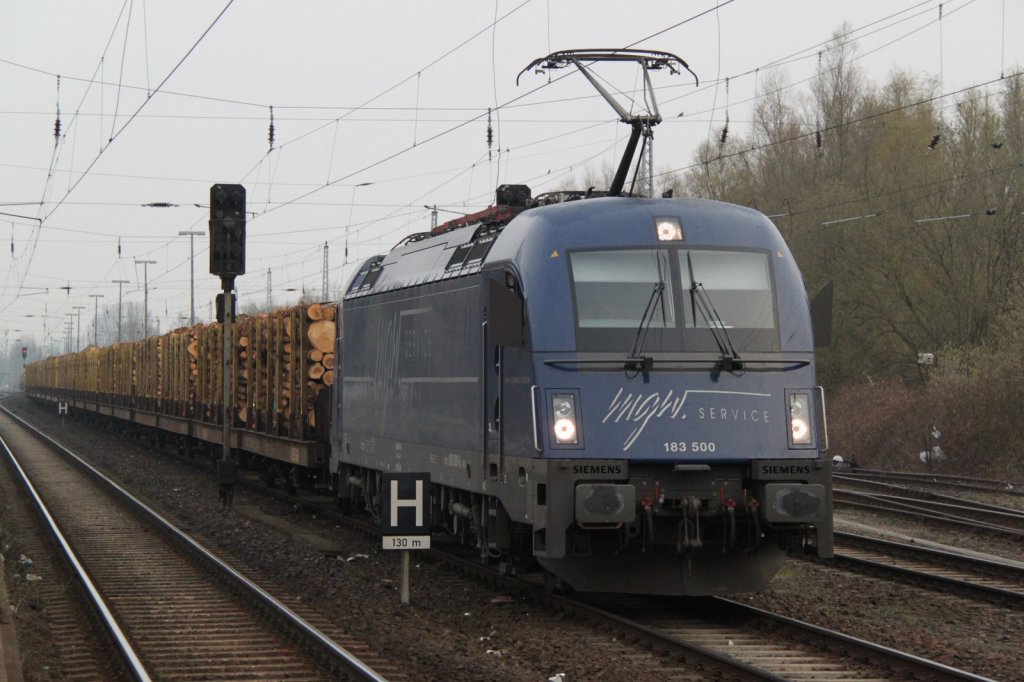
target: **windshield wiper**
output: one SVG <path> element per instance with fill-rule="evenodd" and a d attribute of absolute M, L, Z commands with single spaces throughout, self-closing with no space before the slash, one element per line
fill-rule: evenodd
<path fill-rule="evenodd" d="M 721 364 L 723 370 L 730 372 L 744 368 L 740 358 L 732 343 L 725 325 L 702 284 L 694 279 L 692 262 L 689 253 L 687 253 L 691 284 L 691 302 L 694 312 L 694 327 L 697 323 L 695 314 L 699 311 L 717 346 L 722 356 Z"/>
<path fill-rule="evenodd" d="M 632 350 L 626 362 L 626 370 L 641 370 L 646 375 L 653 366 L 653 357 L 642 355 L 642 349 L 655 314 L 660 305 L 663 327 L 666 323 L 664 295 L 665 285 L 661 257 L 657 254 L 658 280 L 655 284 L 640 320 Z"/>
<path fill-rule="evenodd" d="M 701 283 L 694 281 L 691 287 L 691 296 L 695 313 L 699 310 L 722 355 L 722 368 L 726 371 L 730 371 L 742 369 L 742 363 L 739 356 L 732 343 L 725 326 L 706 291 Z"/>
<path fill-rule="evenodd" d="M 662 316 L 664 320 L 664 293 L 665 285 L 663 281 L 659 281 L 655 285 L 641 319 L 633 346 L 626 364 L 626 369 L 637 369 L 648 372 L 653 365 L 653 357 L 642 355 L 642 348 L 659 303 L 661 304 Z"/>

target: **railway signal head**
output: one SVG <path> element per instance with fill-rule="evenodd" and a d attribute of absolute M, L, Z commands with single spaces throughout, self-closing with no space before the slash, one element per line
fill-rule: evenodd
<path fill-rule="evenodd" d="M 223 277 L 232 277 L 245 274 L 245 227 L 246 223 L 245 202 L 245 187 L 237 184 L 214 184 L 210 190 L 210 273 Z"/>

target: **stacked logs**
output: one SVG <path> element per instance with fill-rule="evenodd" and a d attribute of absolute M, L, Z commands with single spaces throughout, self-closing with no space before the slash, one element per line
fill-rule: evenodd
<path fill-rule="evenodd" d="M 249 360 L 250 348 L 250 341 L 256 328 L 256 320 L 254 316 L 244 316 L 235 321 L 234 335 L 237 339 L 235 353 L 238 364 L 235 372 L 234 391 L 235 407 L 238 420 L 243 424 L 248 425 L 250 421 L 250 404 L 255 403 L 256 397 L 249 394 L 258 384 L 250 381 L 252 372 Z"/>
<path fill-rule="evenodd" d="M 190 327 L 189 332 L 189 341 L 187 347 L 189 359 L 189 384 L 188 393 L 190 404 L 194 409 L 192 415 L 204 421 L 218 422 L 222 413 L 221 402 L 222 389 L 221 380 L 221 360 L 222 354 L 220 330 L 221 326 L 213 322 Z"/>
<path fill-rule="evenodd" d="M 240 425 L 252 430 L 299 439 L 308 439 L 317 422 L 315 405 L 318 394 L 334 381 L 334 346 L 336 335 L 337 305 L 313 303 L 243 317 L 238 320 L 235 337 L 235 408 Z"/>
<path fill-rule="evenodd" d="M 317 386 L 323 387 L 333 385 L 334 381 L 334 346 L 336 338 L 336 306 L 323 306 L 319 304 L 312 304 L 306 309 L 307 316 L 311 322 L 307 332 L 307 337 L 312 348 L 309 352 L 309 360 L 313 363 L 308 370 L 308 378 Z"/>
<path fill-rule="evenodd" d="M 229 384 L 232 426 L 304 441 L 318 436 L 318 406 L 323 407 L 325 390 L 335 382 L 335 347 L 338 331 L 338 304 L 312 303 L 239 318 L 234 326 Z M 55 388 L 65 387 L 91 394 L 102 394 L 103 401 L 219 424 L 223 418 L 223 325 L 210 323 L 175 330 L 164 335 L 52 358 L 29 365 L 26 375 L 31 385 Z"/>

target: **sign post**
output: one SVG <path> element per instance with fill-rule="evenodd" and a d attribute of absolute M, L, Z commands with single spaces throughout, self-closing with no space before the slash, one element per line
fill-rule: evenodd
<path fill-rule="evenodd" d="M 430 478 L 429 473 L 384 473 L 383 478 L 385 503 L 384 508 L 383 550 L 402 550 L 401 604 L 409 604 L 410 549 L 430 549 L 430 515 L 429 492 Z"/>
<path fill-rule="evenodd" d="M 217 321 L 223 325 L 222 344 L 222 399 L 223 405 L 222 438 L 223 450 L 217 473 L 222 505 L 230 510 L 236 473 L 236 463 L 232 454 L 230 439 L 234 413 L 231 398 L 231 384 L 233 337 L 233 324 L 235 305 L 233 294 L 235 277 L 245 274 L 246 215 L 245 188 L 238 184 L 216 184 L 210 187 L 210 274 L 220 276 L 223 290 L 217 297 L 218 308 Z"/>

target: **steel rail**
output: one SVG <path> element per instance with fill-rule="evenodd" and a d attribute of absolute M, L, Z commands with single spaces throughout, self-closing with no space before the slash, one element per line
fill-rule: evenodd
<path fill-rule="evenodd" d="M 898 661 L 926 679 L 935 680 L 968 680 L 978 682 L 985 682 L 991 679 L 931 660 L 809 623 L 740 603 L 727 598 L 711 597 L 711 601 L 747 618 L 755 617 L 790 626 L 826 640 L 839 642 L 855 649 L 869 652 L 893 660 Z"/>
<path fill-rule="evenodd" d="M 984 597 L 992 597 L 1019 607 L 1024 603 L 1024 566 L 1018 562 L 1011 563 L 877 538 L 836 531 L 837 551 L 832 559 L 823 561 L 903 576 L 940 585 L 954 587 L 959 591 L 970 591 Z M 992 584 L 1000 579 L 984 575 L 965 573 L 959 577 L 931 572 L 900 564 L 900 561 L 917 563 L 922 562 L 951 565 L 959 572 L 981 569 L 1005 576 L 1007 582 L 1016 583 L 1017 589 Z M 867 552 L 883 553 L 886 558 L 896 563 L 887 563 L 867 557 L 848 554 L 841 550 L 843 542 L 852 545 L 849 550 L 858 551 L 858 546 Z M 816 557 L 806 556 L 808 560 L 817 561 Z"/>
<path fill-rule="evenodd" d="M 141 682 L 147 682 L 152 679 L 124 632 L 109 606 L 91 579 L 88 573 L 59 527 L 47 506 L 41 497 L 14 453 L 5 440 L 0 435 L 0 444 L 9 462 L 14 469 L 21 484 L 27 492 L 49 532 L 57 542 L 63 556 L 70 565 L 76 577 L 80 581 L 100 619 L 107 631 L 113 639 L 127 669 L 133 677 Z"/>
<path fill-rule="evenodd" d="M 386 679 L 361 660 L 253 582 L 217 557 L 183 531 L 129 492 L 110 479 L 71 450 L 0 405 L 1 410 L 28 430 L 68 457 L 80 468 L 133 508 L 189 549 L 209 567 L 235 584 L 270 610 L 275 616 L 318 646 L 331 662 L 363 679 L 378 682 L 386 682 Z"/>

